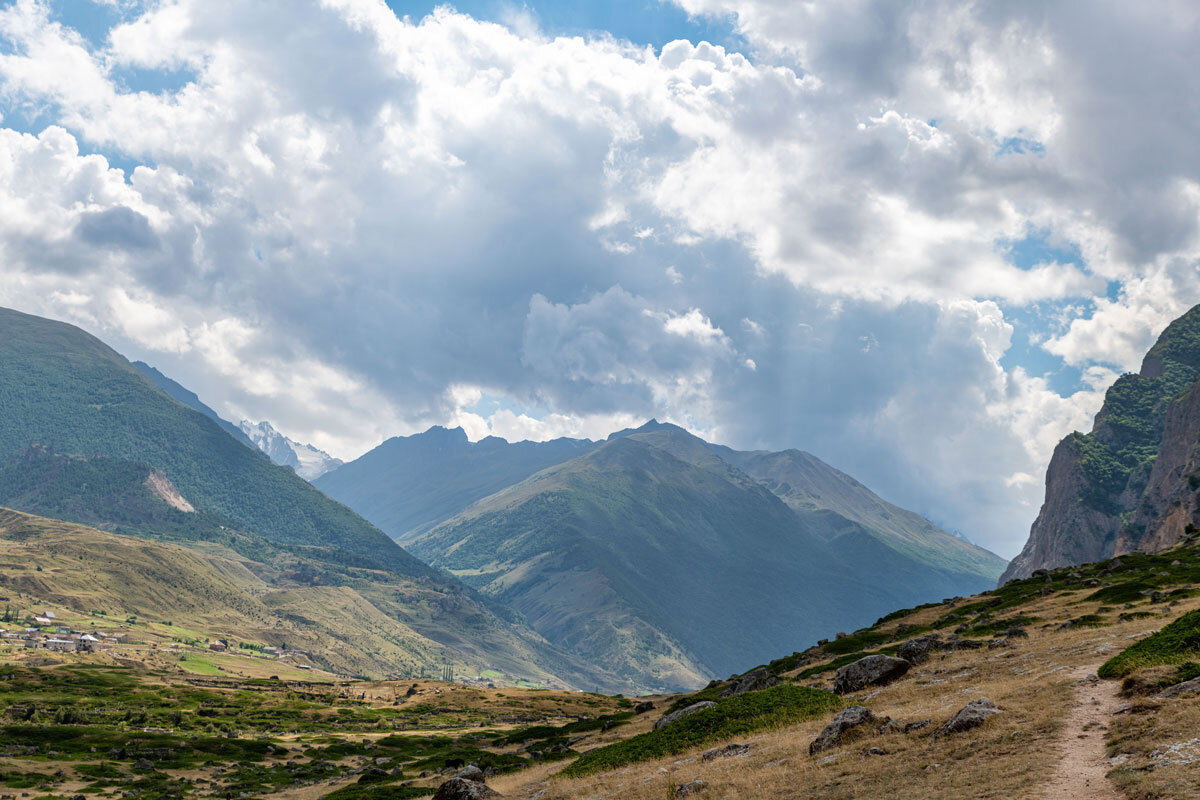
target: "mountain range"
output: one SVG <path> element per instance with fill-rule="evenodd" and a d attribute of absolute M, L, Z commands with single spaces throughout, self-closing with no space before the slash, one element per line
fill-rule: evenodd
<path fill-rule="evenodd" d="M 510 610 L 480 596 L 449 575 L 418 560 L 361 517 L 239 439 L 212 417 L 179 402 L 102 341 L 70 325 L 0 308 L 0 455 L 0 503 L 16 510 L 85 524 L 144 539 L 167 540 L 210 552 L 236 555 L 241 565 L 287 597 L 292 620 L 308 619 L 331 639 L 347 638 L 356 626 L 367 626 L 378 640 L 367 648 L 359 638 L 354 673 L 369 676 L 412 674 L 450 664 L 472 674 L 488 669 L 541 682 L 591 687 L 620 687 L 617 679 L 547 643 Z M 404 660 L 394 657 L 398 647 L 409 654 Z M 329 655 L 327 663 L 347 668 Z"/>
<path fill-rule="evenodd" d="M 508 442 L 493 436 L 471 443 L 462 430 L 436 427 L 419 435 L 390 439 L 352 463 L 296 454 L 298 446 L 267 423 L 231 425 L 188 390 L 148 365 L 130 363 L 99 340 L 70 325 L 0 309 L 0 504 L 33 515 L 201 552 L 239 563 L 262 583 L 242 587 L 253 596 L 269 595 L 283 622 L 304 620 L 329 643 L 325 664 L 361 675 L 414 674 L 447 662 L 468 671 L 591 688 L 642 690 L 696 688 L 713 677 L 805 644 L 830 629 L 854 629 L 892 608 L 976 591 L 995 583 L 1003 560 L 878 497 L 859 482 L 801 450 L 744 452 L 708 443 L 677 426 L 656 422 L 614 433 L 603 441 Z"/>
<path fill-rule="evenodd" d="M 855 480 L 804 452 L 741 452 L 708 443 L 681 428 L 652 420 L 640 428 L 616 432 L 603 442 L 564 439 L 541 443 L 510 443 L 491 437 L 472 444 L 461 429 L 434 428 L 417 436 L 394 439 L 316 481 L 318 487 L 364 514 L 420 557 L 517 610 L 548 640 L 583 656 L 633 684 L 647 688 L 687 688 L 837 627 L 854 628 L 897 605 L 974 592 L 992 585 L 1003 568 L 1003 560 L 882 499 Z"/>
<path fill-rule="evenodd" d="M 1200 522 L 1200 365 L 1200 305 L 1170 324 L 1145 356 L 1139 372 L 1123 375 L 1110 387 L 1090 433 L 1073 432 L 1057 445 L 1047 471 L 1045 500 L 1026 544 L 1001 577 L 1002 582 L 1028 576 L 1035 570 L 1091 562 L 1134 550 L 1157 551 L 1174 544 Z"/>

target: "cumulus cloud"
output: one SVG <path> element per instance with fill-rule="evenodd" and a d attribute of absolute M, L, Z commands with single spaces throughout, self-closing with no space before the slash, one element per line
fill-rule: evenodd
<path fill-rule="evenodd" d="M 1117 370 L 1131 368 L 1159 329 L 1200 295 L 1200 158 L 1194 146 L 1196 81 L 1193 8 L 1167 3 L 1149 5 L 913 2 L 790 3 L 783 0 L 677 0 L 689 13 L 730 15 L 749 50 L 739 54 L 706 42 L 673 41 L 659 51 L 609 37 L 549 37 L 525 14 L 494 25 L 442 8 L 419 20 L 398 19 L 381 0 L 267 1 L 181 0 L 117 5 L 122 21 L 97 43 L 71 29 L 41 0 L 15 0 L 0 13 L 0 172 L 0 303 L 77 322 L 172 374 L 229 416 L 271 420 L 291 436 L 349 458 L 383 438 L 440 423 L 461 424 L 475 437 L 597 436 L 652 416 L 674 420 L 739 447 L 806 447 L 896 500 L 1011 555 L 1035 513 L 1045 459 L 1058 436 L 1086 424 Z M 1084 372 L 1075 389 L 1055 392 L 1047 375 L 1008 361 L 1019 309 L 1025 340 Z M 1079 255 L 1048 254 L 1019 264 L 1013 245 L 1039 236 Z M 129 88 L 137 70 L 171 74 L 171 88 Z"/>

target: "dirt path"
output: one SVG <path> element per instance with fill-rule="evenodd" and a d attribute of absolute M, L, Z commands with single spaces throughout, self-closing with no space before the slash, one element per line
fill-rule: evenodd
<path fill-rule="evenodd" d="M 1105 751 L 1105 736 L 1112 713 L 1119 707 L 1118 684 L 1114 681 L 1093 682 L 1087 678 L 1094 675 L 1098 665 L 1078 668 L 1072 675 L 1075 681 L 1074 698 L 1058 742 L 1062 757 L 1044 794 L 1046 800 L 1074 800 L 1081 797 L 1090 800 L 1121 800 L 1121 796 L 1104 776 L 1111 767 Z"/>

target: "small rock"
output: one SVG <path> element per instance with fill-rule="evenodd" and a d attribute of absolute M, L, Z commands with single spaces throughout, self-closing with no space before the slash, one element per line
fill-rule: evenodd
<path fill-rule="evenodd" d="M 814 755 L 825 750 L 838 746 L 846 739 L 848 734 L 854 729 L 877 722 L 877 718 L 871 710 L 863 706 L 850 706 L 841 710 L 810 745 L 809 750 L 810 755 Z"/>
<path fill-rule="evenodd" d="M 653 729 L 657 730 L 665 726 L 691 715 L 715 706 L 717 704 L 712 701 L 701 701 L 681 709 L 666 714 L 654 723 Z"/>
<path fill-rule="evenodd" d="M 879 756 L 886 755 L 886 752 L 882 748 L 876 747 L 870 747 L 864 751 L 864 755 L 873 756 Z"/>
<path fill-rule="evenodd" d="M 980 698 L 969 703 L 961 709 L 946 723 L 939 728 L 936 733 L 940 735 L 961 732 L 978 727 L 984 723 L 987 719 L 1002 711 L 990 699 Z"/>
<path fill-rule="evenodd" d="M 750 749 L 750 745 L 742 744 L 732 743 L 720 748 L 716 748 L 705 752 L 701 754 L 701 761 L 710 761 L 717 758 L 746 755 Z"/>
<path fill-rule="evenodd" d="M 679 798 L 687 797 L 701 792 L 707 788 L 709 784 L 705 781 L 701 780 L 694 780 L 676 787 L 674 797 Z"/>

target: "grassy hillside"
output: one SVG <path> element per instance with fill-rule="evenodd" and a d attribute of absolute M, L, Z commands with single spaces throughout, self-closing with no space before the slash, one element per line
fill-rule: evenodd
<path fill-rule="evenodd" d="M 518 609 L 547 639 L 587 656 L 648 688 L 697 686 L 708 676 L 726 674 L 740 664 L 816 638 L 830 628 L 853 627 L 897 605 L 992 587 L 1004 562 L 879 499 L 856 482 L 813 459 L 802 463 L 812 475 L 795 475 L 793 455 L 740 454 L 712 446 L 679 427 L 652 422 L 638 429 L 619 432 L 591 452 L 543 471 L 480 502 L 409 543 L 415 553 Z M 781 475 L 810 487 L 810 496 L 855 516 L 853 520 L 813 501 L 798 510 L 783 502 Z M 774 479 L 765 466 L 755 477 L 734 466 L 734 461 L 775 464 Z"/>
<path fill-rule="evenodd" d="M 481 499 L 522 480 L 536 472 L 587 452 L 595 445 L 588 440 L 560 439 L 547 442 L 509 442 L 492 436 L 471 444 L 462 428 L 450 430 L 436 426 L 419 435 L 391 438 L 358 459 L 317 478 L 313 485 L 357 511 L 402 544 Z"/>
<path fill-rule="evenodd" d="M 375 560 L 381 566 L 410 576 L 435 579 L 437 575 L 348 508 L 332 501 L 287 469 L 275 466 L 264 456 L 233 439 L 217 423 L 202 414 L 175 402 L 118 353 L 76 327 L 0 308 L 0 450 L 0 458 L 25 450 L 31 442 L 51 446 L 61 453 L 88 456 L 99 453 L 115 458 L 146 463 L 163 473 L 197 509 L 219 515 L 270 540 L 287 544 L 322 544 Z"/>
<path fill-rule="evenodd" d="M 377 569 L 310 558 L 304 549 L 279 549 L 262 542 L 243 542 L 237 533 L 230 544 L 207 539 L 161 543 L 0 508 L 0 587 L 31 604 L 35 600 L 56 603 L 84 614 L 99 608 L 115 620 L 132 616 L 149 623 L 171 623 L 192 638 L 234 638 L 263 645 L 286 645 L 309 652 L 313 662 L 339 674 L 373 677 L 434 675 L 449 664 L 459 676 L 491 671 L 500 683 L 528 682 L 553 686 L 574 679 L 586 685 L 617 688 L 619 683 L 601 671 L 583 665 L 535 638 L 497 620 L 488 608 L 466 594 L 454 594 Z"/>

